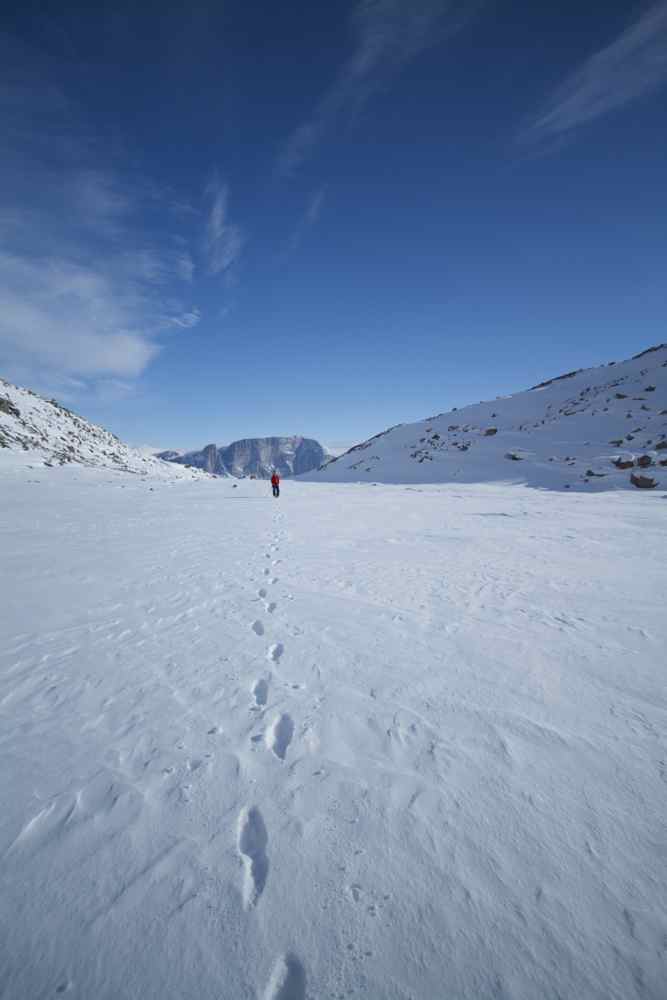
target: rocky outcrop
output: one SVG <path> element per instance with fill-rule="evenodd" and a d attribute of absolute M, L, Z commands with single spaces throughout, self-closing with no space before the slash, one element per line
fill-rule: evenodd
<path fill-rule="evenodd" d="M 208 445 L 200 451 L 178 454 L 163 451 L 158 457 L 174 462 L 198 468 L 219 476 L 231 475 L 236 477 L 253 476 L 260 478 L 269 478 L 275 468 L 282 477 L 298 475 L 320 467 L 329 456 L 320 443 L 313 439 L 296 436 L 244 439 L 238 440 L 227 446 Z"/>

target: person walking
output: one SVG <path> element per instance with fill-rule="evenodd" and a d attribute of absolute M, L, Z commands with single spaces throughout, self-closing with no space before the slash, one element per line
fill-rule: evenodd
<path fill-rule="evenodd" d="M 275 468 L 271 477 L 271 482 L 273 494 L 274 497 L 279 497 L 280 493 L 280 478 Z"/>

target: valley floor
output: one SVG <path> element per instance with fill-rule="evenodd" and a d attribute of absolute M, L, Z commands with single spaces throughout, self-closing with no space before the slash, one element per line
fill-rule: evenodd
<path fill-rule="evenodd" d="M 401 487 L 284 483 L 280 501 L 271 499 L 267 483 L 231 480 L 171 482 L 69 468 L 6 474 L 0 494 L 3 596 L 0 605 L 0 996 L 15 1000 L 65 995 L 88 1000 L 318 1000 L 353 997 L 386 1000 L 664 999 L 667 981 L 667 888 L 666 497 L 655 493 L 571 495 L 506 486 Z"/>

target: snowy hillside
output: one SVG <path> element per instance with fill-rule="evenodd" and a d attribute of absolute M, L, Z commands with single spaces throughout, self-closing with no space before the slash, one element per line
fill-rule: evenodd
<path fill-rule="evenodd" d="M 474 483 L 489 482 L 521 482 L 540 487 L 594 490 L 667 486 L 667 344 L 647 350 L 627 361 L 567 374 L 517 394 L 447 412 L 416 423 L 394 427 L 349 450 L 304 478 L 317 481 L 354 481 L 407 483 L 444 482 Z"/>
<path fill-rule="evenodd" d="M 200 451 L 184 453 L 168 451 L 158 453 L 158 457 L 171 462 L 192 466 L 220 476 L 232 475 L 236 477 L 255 476 L 259 478 L 269 478 L 275 468 L 284 477 L 302 474 L 316 469 L 329 458 L 329 454 L 318 441 L 300 436 L 241 439 L 226 446 L 208 445 Z"/>
<path fill-rule="evenodd" d="M 9 464 L 23 466 L 29 465 L 60 466 L 72 463 L 170 479 L 190 478 L 201 473 L 194 473 L 146 454 L 145 450 L 130 448 L 107 430 L 91 423 L 53 400 L 48 400 L 27 389 L 20 388 L 0 378 L 0 467 Z"/>

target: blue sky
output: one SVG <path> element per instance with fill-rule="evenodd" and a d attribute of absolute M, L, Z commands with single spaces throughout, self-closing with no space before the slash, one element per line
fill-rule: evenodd
<path fill-rule="evenodd" d="M 0 36 L 2 157 L 0 161 L 0 373 L 14 381 L 54 395 L 132 443 L 184 448 L 248 436 L 301 433 L 334 445 L 353 443 L 390 425 L 525 387 L 569 369 L 619 359 L 666 339 L 667 2 L 585 4 L 466 0 L 364 0 L 354 3 L 59 4 L 55 14 L 28 0 L 2 23 Z"/>

